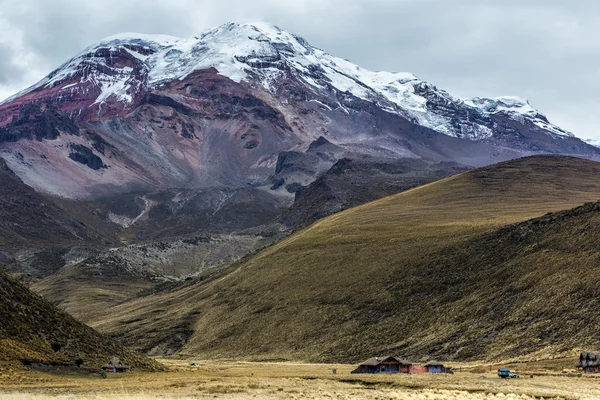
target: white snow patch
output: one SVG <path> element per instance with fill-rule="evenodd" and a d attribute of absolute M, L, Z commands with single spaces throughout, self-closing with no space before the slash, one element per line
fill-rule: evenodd
<path fill-rule="evenodd" d="M 485 98 L 477 97 L 469 99 L 464 99 L 464 103 L 469 106 L 478 109 L 487 114 L 494 114 L 503 113 L 522 122 L 528 120 L 538 127 L 560 137 L 575 137 L 572 133 L 564 130 L 557 126 L 548 122 L 546 117 L 536 109 L 526 100 L 522 98 L 514 96 L 503 96 L 494 98 Z"/>
<path fill-rule="evenodd" d="M 132 101 L 132 97 L 127 91 L 131 88 L 128 84 L 128 79 L 124 79 L 117 77 L 114 79 L 99 79 L 95 78 L 95 83 L 102 91 L 93 104 L 102 103 L 112 96 L 116 97 L 120 101 L 129 103 Z M 131 72 L 132 68 L 123 68 L 123 73 Z"/>

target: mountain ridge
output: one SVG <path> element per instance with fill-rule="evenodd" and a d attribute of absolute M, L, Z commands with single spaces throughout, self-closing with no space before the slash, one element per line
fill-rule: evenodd
<path fill-rule="evenodd" d="M 116 96 L 118 102 L 133 103 L 133 98 L 127 85 L 146 85 L 149 89 L 175 79 L 181 80 L 198 70 L 216 68 L 223 75 L 238 83 L 249 80 L 249 74 L 261 75 L 260 82 L 265 89 L 270 90 L 269 80 L 274 80 L 281 69 L 296 70 L 303 74 L 306 82 L 315 86 L 322 86 L 313 80 L 309 72 L 323 73 L 330 84 L 340 91 L 347 91 L 360 98 L 377 101 L 377 95 L 382 96 L 401 110 L 382 103 L 382 108 L 418 120 L 419 124 L 449 135 L 479 140 L 487 138 L 491 133 L 488 126 L 481 125 L 471 133 L 453 131 L 449 120 L 436 120 L 431 116 L 418 116 L 427 109 L 428 94 L 455 106 L 467 106 L 471 111 L 486 114 L 502 113 L 532 119 L 535 124 L 556 134 L 572 136 L 569 132 L 549 123 L 546 117 L 530 105 L 528 101 L 515 96 L 463 99 L 456 98 L 409 73 L 401 72 L 369 71 L 354 64 L 347 60 L 335 57 L 309 44 L 303 37 L 283 31 L 273 24 L 261 22 L 247 24 L 229 23 L 207 30 L 192 38 L 179 38 L 171 36 L 128 33 L 110 36 L 90 46 L 36 84 L 0 102 L 0 106 L 39 88 L 51 86 L 77 73 L 77 69 L 89 55 L 104 49 L 117 53 L 122 49 L 142 62 L 146 68 L 147 82 L 132 81 L 130 76 L 115 76 L 113 81 L 100 79 L 95 82 L 103 89 L 92 104 L 102 103 L 112 96 Z M 134 68 L 122 67 L 123 72 L 134 72 Z M 73 90 L 74 83 L 61 88 Z M 286 68 L 279 68 L 276 63 L 283 63 Z"/>

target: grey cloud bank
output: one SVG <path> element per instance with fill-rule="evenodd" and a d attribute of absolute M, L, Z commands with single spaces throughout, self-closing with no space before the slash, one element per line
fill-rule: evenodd
<path fill-rule="evenodd" d="M 122 32 L 159 33 L 187 37 L 228 21 L 267 21 L 305 37 L 311 44 L 370 69 L 411 72 L 459 97 L 516 95 L 526 98 L 558 125 L 570 130 L 580 137 L 600 139 L 597 93 L 600 89 L 599 49 L 600 19 L 600 3 L 589 0 L 567 1 L 551 0 L 502 0 L 492 1 L 470 0 L 256 0 L 252 1 L 230 0 L 98 0 L 94 2 L 70 0 L 0 0 L 0 98 L 5 98 L 34 83 L 85 47 L 105 37 Z"/>

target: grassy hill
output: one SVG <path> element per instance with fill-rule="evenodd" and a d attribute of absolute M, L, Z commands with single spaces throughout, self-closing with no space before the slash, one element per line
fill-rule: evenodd
<path fill-rule="evenodd" d="M 281 215 L 281 221 L 294 229 L 303 228 L 318 220 L 343 210 L 398 193 L 460 173 L 473 168 L 450 162 L 433 163 L 419 159 L 407 159 L 393 160 L 371 157 L 364 157 L 360 160 L 344 158 L 339 160 L 327 171 L 322 174 L 313 182 L 296 193 L 294 203 Z"/>
<path fill-rule="evenodd" d="M 131 350 L 125 348 L 113 340 L 102 335 L 93 329 L 77 321 L 31 291 L 21 284 L 0 270 L 0 369 L 4 366 L 17 366 L 32 362 L 61 365 L 74 365 L 76 360 L 80 358 L 84 361 L 84 366 L 96 368 L 103 364 L 113 356 L 118 356 L 125 362 L 138 368 L 147 369 L 160 369 L 159 364 Z"/>
<path fill-rule="evenodd" d="M 600 255 L 597 251 L 599 213 L 597 204 L 524 222 L 531 219 L 600 199 L 600 163 L 562 156 L 535 156 L 477 169 L 333 215 L 230 267 L 219 277 L 184 286 L 178 290 L 152 294 L 118 306 L 92 323 L 102 331 L 117 335 L 142 349 L 158 352 L 183 346 L 180 352 L 208 357 L 238 357 L 258 359 L 289 359 L 319 361 L 355 361 L 369 356 L 391 353 L 416 359 L 505 359 L 526 355 L 541 358 L 582 346 L 600 346 L 600 342 L 593 330 L 600 320 L 597 283 L 600 276 Z"/>

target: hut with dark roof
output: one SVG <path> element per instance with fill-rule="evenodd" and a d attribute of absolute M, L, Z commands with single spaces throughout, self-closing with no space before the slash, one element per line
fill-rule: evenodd
<path fill-rule="evenodd" d="M 131 367 L 126 365 L 118 358 L 114 357 L 101 367 L 103 371 L 107 372 L 118 373 L 123 373 L 128 371 Z"/>
<path fill-rule="evenodd" d="M 373 357 L 360 364 L 352 373 L 409 373 L 412 363 L 406 360 L 392 356 L 386 356 L 382 357 Z"/>
<path fill-rule="evenodd" d="M 580 354 L 579 363 L 578 367 L 582 369 L 586 373 L 596 373 L 600 372 L 600 352 L 581 352 Z"/>

